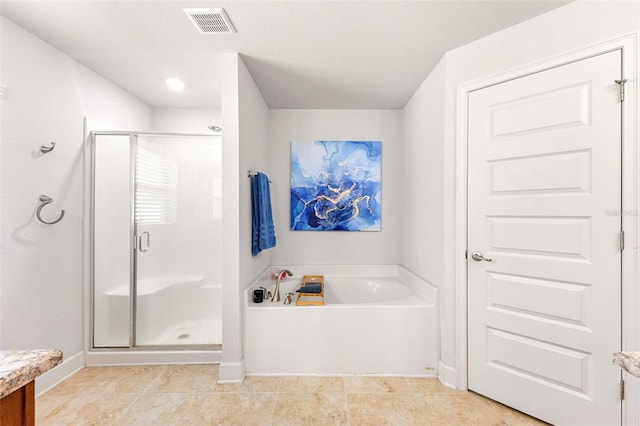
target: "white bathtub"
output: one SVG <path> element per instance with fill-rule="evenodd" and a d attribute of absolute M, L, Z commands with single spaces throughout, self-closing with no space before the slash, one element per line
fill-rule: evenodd
<path fill-rule="evenodd" d="M 439 356 L 439 319 L 435 288 L 404 270 L 398 276 L 376 277 L 339 277 L 325 274 L 325 306 L 299 306 L 267 301 L 256 305 L 252 300 L 252 293 L 264 280 L 258 281 L 245 292 L 244 321 L 244 348 L 246 374 L 267 375 L 275 374 L 344 375 L 354 374 L 386 375 L 436 376 Z M 294 271 L 295 275 L 281 284 L 282 301 L 287 292 L 294 292 L 299 286 L 301 275 Z"/>
<path fill-rule="evenodd" d="M 384 306 L 424 305 L 427 301 L 415 294 L 400 278 L 394 277 L 375 277 L 371 278 L 339 277 L 327 278 L 327 283 L 325 294 L 325 303 L 329 305 L 386 305 Z"/>
<path fill-rule="evenodd" d="M 209 283 L 201 276 L 159 276 L 140 279 L 137 284 L 137 294 L 136 343 L 140 346 L 171 345 L 215 344 L 221 342 L 221 286 Z M 107 336 L 111 333 L 119 333 L 111 339 L 128 342 L 129 294 L 130 290 L 128 284 L 122 284 L 107 291 L 100 299 L 96 298 L 96 302 L 106 303 L 105 308 L 97 311 L 106 316 L 107 321 L 101 321 L 102 326 L 110 328 L 103 330 L 95 329 Z"/>

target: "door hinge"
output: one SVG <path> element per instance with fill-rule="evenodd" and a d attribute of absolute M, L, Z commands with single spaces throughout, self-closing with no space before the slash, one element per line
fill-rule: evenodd
<path fill-rule="evenodd" d="M 626 79 L 622 79 L 618 80 L 614 80 L 615 83 L 619 85 L 620 89 L 620 102 L 623 102 L 625 99 L 625 84 L 626 84 L 628 80 Z"/>
<path fill-rule="evenodd" d="M 623 251 L 624 249 L 625 241 L 624 232 L 622 229 L 620 232 L 620 251 Z"/>
<path fill-rule="evenodd" d="M 134 234 L 133 239 L 133 250 L 136 251 L 137 249 L 137 238 Z"/>
<path fill-rule="evenodd" d="M 468 260 L 468 250 L 466 250 L 465 253 L 465 259 Z"/>
<path fill-rule="evenodd" d="M 620 400 L 624 400 L 625 398 L 625 383 L 623 379 L 620 382 Z"/>

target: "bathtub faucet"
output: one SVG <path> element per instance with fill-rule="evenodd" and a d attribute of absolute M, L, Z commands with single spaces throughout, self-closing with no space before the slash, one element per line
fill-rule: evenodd
<path fill-rule="evenodd" d="M 281 279 L 285 273 L 289 276 L 292 276 L 293 274 L 292 272 L 286 269 L 280 270 L 277 275 L 275 291 L 271 300 L 273 302 L 278 302 L 281 300 L 280 296 L 279 287 Z"/>

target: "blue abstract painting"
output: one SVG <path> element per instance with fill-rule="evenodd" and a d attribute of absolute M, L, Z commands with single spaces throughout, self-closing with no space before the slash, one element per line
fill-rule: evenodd
<path fill-rule="evenodd" d="M 291 230 L 308 231 L 381 231 L 381 141 L 316 141 L 314 142 L 291 142 Z"/>

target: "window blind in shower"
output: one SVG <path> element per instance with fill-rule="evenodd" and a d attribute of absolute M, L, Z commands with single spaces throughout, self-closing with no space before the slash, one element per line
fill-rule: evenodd
<path fill-rule="evenodd" d="M 135 221 L 139 224 L 168 224 L 176 222 L 177 214 L 177 162 L 161 154 L 138 147 L 136 153 L 135 184 Z"/>

